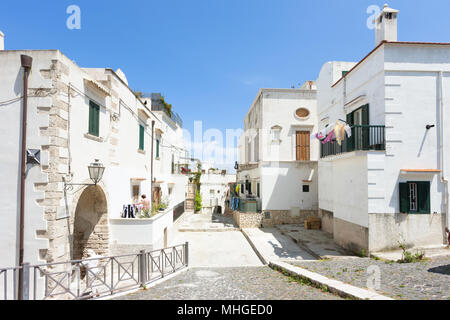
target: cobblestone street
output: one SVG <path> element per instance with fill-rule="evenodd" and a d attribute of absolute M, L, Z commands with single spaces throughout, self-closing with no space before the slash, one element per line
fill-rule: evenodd
<path fill-rule="evenodd" d="M 292 264 L 322 275 L 331 278 L 362 288 L 367 288 L 367 281 L 369 276 L 367 270 L 369 266 L 379 266 L 381 273 L 381 279 L 380 283 L 381 287 L 377 292 L 398 300 L 450 300 L 450 257 L 448 256 L 417 263 L 404 264 L 394 263 L 388 263 L 367 258 L 359 258 L 340 260 L 292 262 Z"/>
<path fill-rule="evenodd" d="M 240 267 L 238 268 L 193 268 L 175 277 L 145 291 L 142 290 L 132 294 L 115 299 L 116 300 L 341 300 L 342 298 L 316 288 L 311 287 L 291 280 L 282 274 L 267 267 Z"/>

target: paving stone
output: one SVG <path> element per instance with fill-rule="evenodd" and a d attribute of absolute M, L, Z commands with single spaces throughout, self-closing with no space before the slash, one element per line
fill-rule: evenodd
<path fill-rule="evenodd" d="M 239 267 L 237 268 L 193 268 L 179 275 L 145 291 L 142 290 L 132 294 L 114 299 L 117 300 L 341 300 L 342 298 L 322 290 L 292 281 L 287 277 L 282 274 L 267 267 Z"/>
<path fill-rule="evenodd" d="M 389 263 L 377 260 L 366 258 L 358 258 L 342 260 L 308 261 L 301 261 L 289 262 L 292 264 L 327 277 L 338 280 L 362 288 L 367 288 L 367 284 L 370 274 L 367 273 L 369 266 L 378 266 L 380 269 L 380 288 L 375 291 L 378 293 L 395 299 L 406 300 L 450 300 L 450 257 L 439 257 L 427 261 L 409 264 Z"/>

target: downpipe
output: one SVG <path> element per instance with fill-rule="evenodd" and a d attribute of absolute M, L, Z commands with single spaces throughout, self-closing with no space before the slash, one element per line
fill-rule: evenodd
<path fill-rule="evenodd" d="M 20 164 L 21 168 L 20 197 L 20 206 L 19 229 L 19 258 L 18 265 L 23 268 L 24 256 L 24 236 L 25 202 L 25 191 L 26 169 L 27 161 L 26 161 L 27 129 L 28 92 L 28 80 L 32 65 L 32 57 L 25 55 L 21 55 L 21 66 L 24 70 L 23 79 L 23 99 L 22 118 L 21 143 Z M 24 293 L 25 288 L 23 284 L 24 282 L 24 268 L 19 269 L 18 294 L 18 299 L 23 301 L 25 297 Z"/>
<path fill-rule="evenodd" d="M 439 96 L 438 95 L 440 126 L 440 168 L 441 172 L 440 174 L 441 182 L 444 188 L 443 192 L 444 208 L 445 223 L 447 228 L 450 225 L 448 207 L 448 181 L 445 177 L 444 152 L 444 116 L 443 93 L 443 73 L 444 72 L 440 71 L 438 76 Z M 443 236 L 446 240 L 446 232 L 447 231 L 443 230 Z"/>

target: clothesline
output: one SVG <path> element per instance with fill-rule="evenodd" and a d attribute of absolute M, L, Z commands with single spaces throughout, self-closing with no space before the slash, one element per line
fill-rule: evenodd
<path fill-rule="evenodd" d="M 334 126 L 328 126 L 324 129 L 318 132 L 311 135 L 311 139 L 316 139 L 320 140 L 324 144 L 330 142 L 335 139 L 339 145 L 342 145 L 342 142 L 345 138 L 345 134 L 349 139 L 352 135 L 352 130 L 348 123 L 340 119 L 339 119 Z M 345 123 L 345 125 L 338 122 L 341 121 Z"/>

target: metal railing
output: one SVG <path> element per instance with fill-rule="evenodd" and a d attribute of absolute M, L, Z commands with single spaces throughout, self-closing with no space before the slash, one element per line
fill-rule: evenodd
<path fill-rule="evenodd" d="M 356 125 L 351 128 L 352 132 L 351 138 L 345 137 L 340 146 L 336 140 L 323 144 L 321 144 L 321 158 L 359 150 L 364 151 L 377 150 L 382 151 L 386 149 L 385 134 L 385 126 L 379 125 Z"/>
<path fill-rule="evenodd" d="M 188 266 L 188 243 L 164 249 L 147 252 L 143 251 L 137 254 L 104 257 L 47 264 L 33 265 L 25 264 L 21 267 L 0 269 L 0 287 L 4 296 L 0 296 L 0 300 L 18 300 L 18 272 L 23 271 L 23 300 L 72 300 L 93 299 L 145 286 L 150 283 L 163 278 L 168 275 Z"/>

